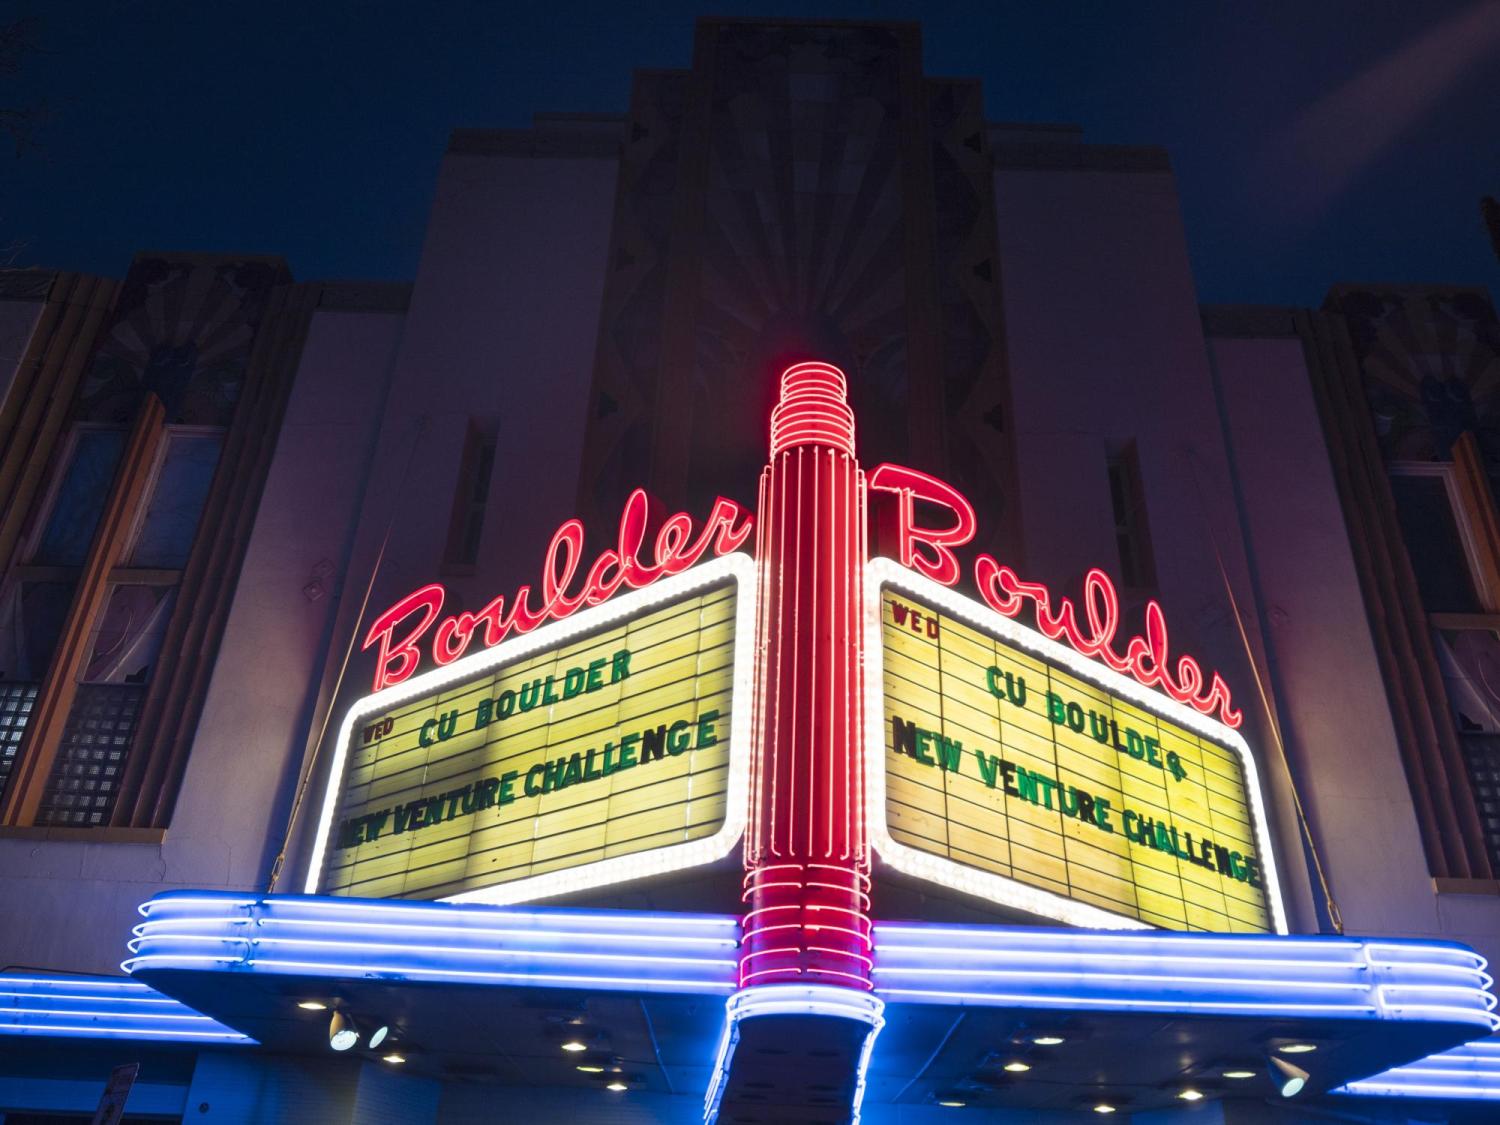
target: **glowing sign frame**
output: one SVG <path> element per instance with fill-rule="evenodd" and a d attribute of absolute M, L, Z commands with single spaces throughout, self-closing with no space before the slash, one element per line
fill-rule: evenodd
<path fill-rule="evenodd" d="M 366 717 L 567 642 L 585 634 L 606 629 L 659 606 L 726 581 L 735 582 L 736 598 L 728 755 L 728 783 L 724 825 L 712 836 L 532 876 L 443 898 L 437 901 L 507 905 L 581 891 L 699 866 L 727 856 L 743 835 L 748 818 L 758 569 L 747 554 L 733 552 L 642 589 L 619 595 L 603 604 L 404 681 L 360 699 L 349 710 L 340 726 L 303 891 L 316 896 L 322 881 L 349 750 L 355 730 Z"/>
<path fill-rule="evenodd" d="M 1145 922 L 901 844 L 891 836 L 886 817 L 886 755 L 881 600 L 883 590 L 892 586 L 996 637 L 1163 718 L 1212 739 L 1234 752 L 1243 770 L 1256 843 L 1262 860 L 1267 906 L 1275 933 L 1286 935 L 1289 931 L 1257 767 L 1249 746 L 1235 730 L 1017 622 L 986 605 L 883 557 L 868 561 L 865 576 L 865 718 L 867 822 L 871 844 L 881 859 L 902 873 L 999 904 L 1086 929 L 1156 929 Z"/>

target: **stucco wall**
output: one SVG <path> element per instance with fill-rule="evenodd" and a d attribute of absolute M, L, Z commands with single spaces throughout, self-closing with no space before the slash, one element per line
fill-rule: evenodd
<path fill-rule="evenodd" d="M 363 507 L 349 585 L 375 581 L 360 640 L 372 616 L 414 588 L 439 580 L 449 589 L 447 607 L 477 609 L 496 595 L 538 582 L 543 552 L 556 527 L 574 514 L 584 415 L 591 378 L 614 197 L 614 157 L 532 157 L 464 152 L 445 157 Z M 442 566 L 469 419 L 495 426 L 498 440 L 479 557 L 470 573 Z M 343 692 L 331 705 L 335 717 L 370 689 L 374 658 L 357 650 Z M 343 605 L 337 633 L 340 647 L 356 632 L 357 598 Z M 316 817 L 306 817 L 299 838 L 304 850 Z M 326 784 L 327 747 L 314 788 Z M 301 887 L 300 855 L 296 879 L 282 888 Z M 331 686 L 336 668 L 328 666 L 323 683 Z"/>
<path fill-rule="evenodd" d="M 1449 937 L 1472 945 L 1492 960 L 1500 954 L 1500 897 L 1434 894 L 1333 477 L 1299 339 L 1213 339 L 1211 349 L 1223 393 L 1257 573 L 1263 590 L 1276 689 L 1302 795 L 1348 933 Z"/>

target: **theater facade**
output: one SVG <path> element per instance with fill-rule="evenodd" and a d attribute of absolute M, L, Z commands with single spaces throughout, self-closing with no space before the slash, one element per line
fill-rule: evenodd
<path fill-rule="evenodd" d="M 1468 286 L 1336 285 L 1320 309 L 1199 305 L 1170 164 L 1162 149 L 1088 144 L 1077 127 L 989 122 L 977 81 L 925 76 L 915 25 L 701 20 L 690 70 L 638 72 L 625 114 L 540 116 L 531 130 L 457 130 L 449 142 L 413 283 L 298 282 L 276 257 L 142 253 L 120 280 L 45 270 L 0 270 L 0 987 L 0 1123 L 90 1120 L 114 1068 L 135 1063 L 125 1121 L 656 1122 L 1489 1121 L 1500 1106 L 1500 1025 L 1488 964 L 1500 942 L 1500 327 L 1488 292 Z"/>

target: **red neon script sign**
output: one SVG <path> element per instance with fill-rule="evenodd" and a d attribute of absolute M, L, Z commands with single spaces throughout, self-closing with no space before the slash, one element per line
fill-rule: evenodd
<path fill-rule="evenodd" d="M 424 655 L 418 644 L 432 629 L 432 638 L 426 649 L 438 665 L 448 665 L 463 656 L 476 637 L 482 637 L 482 647 L 493 647 L 511 633 L 526 633 L 548 621 L 565 619 L 581 607 L 601 604 L 624 586 L 637 589 L 689 568 L 710 551 L 719 556 L 736 551 L 750 536 L 754 522 L 750 513 L 729 499 L 718 498 L 696 539 L 692 518 L 682 511 L 666 519 L 657 531 L 650 563 L 642 552 L 651 516 L 648 494 L 638 488 L 630 494 L 622 513 L 616 547 L 604 550 L 590 566 L 581 589 L 571 595 L 567 592 L 581 566 L 585 527 L 577 518 L 566 522 L 557 530 L 546 552 L 540 584 L 540 605 L 533 606 L 532 586 L 520 586 L 507 608 L 505 596 L 498 596 L 476 613 L 465 611 L 438 620 L 447 592 L 436 582 L 415 590 L 380 614 L 372 624 L 361 648 L 379 644 L 374 691 L 405 681 L 416 671 Z M 404 634 L 396 640 L 396 630 L 414 618 Z"/>
<path fill-rule="evenodd" d="M 1118 592 L 1108 575 L 1095 567 L 1085 575 L 1082 603 L 1083 623 L 1072 600 L 1054 596 L 1045 585 L 1027 581 L 986 553 L 975 558 L 974 580 L 981 598 L 995 611 L 1015 619 L 1030 603 L 1039 630 L 1052 640 L 1065 639 L 1075 650 L 1170 696 L 1206 715 L 1215 715 L 1232 729 L 1241 726 L 1243 714 L 1233 707 L 1229 689 L 1216 671 L 1208 679 L 1199 663 L 1188 655 L 1171 662 L 1165 618 L 1158 601 L 1146 603 L 1143 635 L 1130 638 L 1121 653 L 1114 644 L 1121 619 Z M 894 493 L 899 563 L 943 584 L 953 586 L 962 572 L 952 549 L 971 542 L 978 524 L 972 505 L 950 485 L 918 470 L 883 463 L 868 476 L 869 487 Z M 917 524 L 917 500 L 949 510 L 952 518 L 946 527 L 928 527 Z"/>

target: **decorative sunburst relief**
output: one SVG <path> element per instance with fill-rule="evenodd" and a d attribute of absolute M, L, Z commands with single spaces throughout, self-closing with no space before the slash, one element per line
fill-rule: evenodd
<path fill-rule="evenodd" d="M 1449 460 L 1453 443 L 1464 431 L 1472 431 L 1487 461 L 1500 464 L 1500 325 L 1493 306 L 1482 290 L 1384 287 L 1334 290 L 1326 306 L 1344 315 L 1360 365 L 1361 379 L 1382 453 L 1387 461 Z"/>
<path fill-rule="evenodd" d="M 138 257 L 123 283 L 112 323 L 101 342 L 80 385 L 74 405 L 74 420 L 118 424 L 130 422 L 144 392 L 153 391 L 162 400 L 170 423 L 227 426 L 238 401 L 252 345 L 271 287 L 290 279 L 283 265 L 267 260 L 207 261 L 195 258 Z"/>

